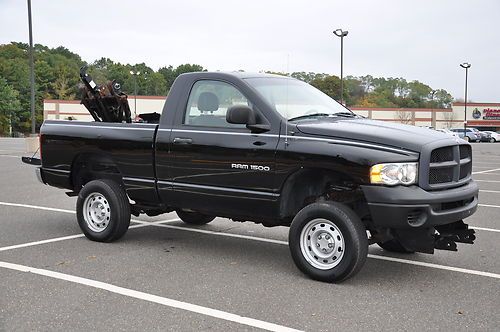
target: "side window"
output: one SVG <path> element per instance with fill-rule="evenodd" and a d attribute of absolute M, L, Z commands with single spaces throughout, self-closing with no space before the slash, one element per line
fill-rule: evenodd
<path fill-rule="evenodd" d="M 233 86 L 223 82 L 217 81 L 203 80 L 195 83 L 192 89 L 189 97 L 184 119 L 184 124 L 195 126 L 226 127 L 227 128 L 244 128 L 246 125 L 236 124 L 231 124 L 226 121 L 226 112 L 228 108 L 234 105 L 246 105 L 251 107 L 250 102 L 244 97 L 242 93 Z"/>

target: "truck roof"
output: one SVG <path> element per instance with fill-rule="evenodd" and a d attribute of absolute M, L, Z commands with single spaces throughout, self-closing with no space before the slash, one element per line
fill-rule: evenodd
<path fill-rule="evenodd" d="M 240 79 L 255 78 L 274 78 L 291 79 L 295 80 L 296 79 L 286 76 L 279 75 L 273 74 L 262 73 L 246 72 L 241 72 L 237 71 L 231 72 L 220 72 L 193 72 L 181 74 L 183 76 L 201 76 L 209 78 L 220 78 L 235 77 Z"/>

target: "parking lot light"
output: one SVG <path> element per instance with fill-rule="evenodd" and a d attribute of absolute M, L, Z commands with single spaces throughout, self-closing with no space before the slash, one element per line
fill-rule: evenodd
<path fill-rule="evenodd" d="M 345 31 L 341 29 L 337 29 L 332 32 L 337 36 L 340 37 L 341 43 L 341 76 L 340 101 L 342 105 L 344 104 L 343 97 L 343 91 L 344 93 L 343 84 L 343 38 L 347 36 L 348 35 L 348 31 Z"/>
<path fill-rule="evenodd" d="M 460 64 L 460 66 L 465 69 L 465 94 L 464 113 L 464 138 L 466 134 L 467 116 L 467 98 L 468 78 L 468 70 L 471 66 L 471 64 L 466 62 Z"/>
<path fill-rule="evenodd" d="M 133 76 L 134 80 L 134 120 L 137 116 L 137 80 L 137 76 L 140 75 L 141 72 L 140 71 L 136 71 L 130 70 L 130 74 Z"/>

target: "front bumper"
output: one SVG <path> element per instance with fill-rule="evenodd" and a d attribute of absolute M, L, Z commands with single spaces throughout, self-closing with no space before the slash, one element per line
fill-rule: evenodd
<path fill-rule="evenodd" d="M 418 228 L 426 228 L 448 224 L 461 220 L 470 216 L 477 210 L 478 200 L 478 185 L 472 180 L 468 183 L 460 187 L 437 191 L 426 191 L 417 186 L 403 187 L 405 186 L 391 187 L 386 187 L 369 185 L 361 186 L 369 207 L 373 224 L 377 228 L 407 229 Z"/>

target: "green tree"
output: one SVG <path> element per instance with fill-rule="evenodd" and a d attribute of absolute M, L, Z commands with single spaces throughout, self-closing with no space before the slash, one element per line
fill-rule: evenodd
<path fill-rule="evenodd" d="M 340 100 L 340 78 L 332 75 L 332 76 L 319 77 L 312 80 L 310 84 L 320 90 L 324 93 L 336 100 Z M 346 96 L 345 90 L 343 95 Z"/>
<path fill-rule="evenodd" d="M 4 135 L 9 133 L 9 127 L 12 122 L 12 128 L 15 132 L 19 130 L 19 119 L 24 115 L 21 112 L 21 106 L 19 100 L 19 93 L 15 89 L 8 85 L 6 80 L 0 77 L 0 134 Z"/>

